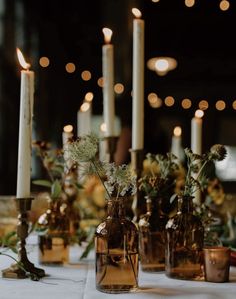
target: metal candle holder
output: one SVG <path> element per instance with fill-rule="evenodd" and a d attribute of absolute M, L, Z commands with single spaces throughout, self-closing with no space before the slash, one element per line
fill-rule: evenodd
<path fill-rule="evenodd" d="M 134 215 L 133 220 L 136 224 L 138 222 L 140 214 L 141 214 L 140 207 L 140 203 L 142 195 L 142 194 L 138 188 L 138 181 L 141 177 L 143 168 L 143 157 L 144 153 L 142 149 L 134 150 L 131 149 L 130 151 L 131 155 L 131 166 L 135 173 L 137 177 L 137 191 L 135 195 L 134 195 L 132 207 L 133 213 Z"/>
<path fill-rule="evenodd" d="M 33 198 L 17 198 L 17 207 L 19 212 L 18 219 L 17 231 L 17 235 L 19 239 L 18 248 L 18 262 L 12 265 L 8 268 L 2 271 L 2 277 L 9 278 L 28 278 L 27 273 L 33 274 L 37 277 L 45 277 L 45 272 L 43 269 L 37 268 L 28 259 L 26 249 L 26 239 L 28 235 L 28 211 L 30 211 Z"/>
<path fill-rule="evenodd" d="M 117 137 L 113 136 L 108 136 L 110 137 L 104 137 L 105 149 L 106 157 L 106 161 L 109 162 L 114 162 L 114 156 L 116 151 Z"/>

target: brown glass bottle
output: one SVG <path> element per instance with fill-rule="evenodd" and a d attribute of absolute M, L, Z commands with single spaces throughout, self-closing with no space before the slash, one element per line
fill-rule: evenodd
<path fill-rule="evenodd" d="M 60 199 L 49 201 L 49 208 L 46 213 L 41 216 L 38 221 L 41 231 L 39 234 L 39 263 L 44 264 L 62 264 L 68 262 L 69 258 L 69 219 L 66 212 L 66 204 L 62 203 Z"/>
<path fill-rule="evenodd" d="M 202 267 L 203 264 L 202 259 L 202 253 L 204 241 L 204 229 L 200 219 L 197 216 L 193 215 L 193 197 L 187 196 L 179 197 L 179 205 L 177 214 L 169 220 L 166 226 L 167 235 L 166 254 L 166 275 L 172 278 L 192 280 L 198 280 L 203 276 Z"/>
<path fill-rule="evenodd" d="M 161 199 L 155 198 L 146 197 L 146 203 L 147 213 L 140 218 L 139 225 L 139 239 L 140 257 L 141 267 L 143 271 L 152 272 L 165 271 L 165 227 L 168 220 L 167 216 L 163 214 L 160 207 Z"/>
<path fill-rule="evenodd" d="M 136 291 L 138 287 L 138 231 L 134 223 L 125 217 L 124 198 L 121 198 L 116 199 L 114 198 L 108 201 L 108 215 L 105 221 L 100 224 L 96 229 L 95 238 L 96 264 L 96 286 L 97 290 L 108 293 L 120 293 Z"/>

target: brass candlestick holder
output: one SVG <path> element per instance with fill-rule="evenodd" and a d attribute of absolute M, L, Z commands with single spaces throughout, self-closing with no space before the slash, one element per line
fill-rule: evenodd
<path fill-rule="evenodd" d="M 144 153 L 142 149 L 134 150 L 130 149 L 131 157 L 131 166 L 137 176 L 137 191 L 135 195 L 134 195 L 132 207 L 133 213 L 134 215 L 133 220 L 136 224 L 139 220 L 139 218 L 141 213 L 141 209 L 140 209 L 142 197 L 142 193 L 138 188 L 138 181 L 141 177 L 142 172 L 143 168 L 143 157 Z"/>
<path fill-rule="evenodd" d="M 26 249 L 26 239 L 28 235 L 28 211 L 30 211 L 33 198 L 17 198 L 17 207 L 19 211 L 17 230 L 17 235 L 19 239 L 18 246 L 18 262 L 12 265 L 8 268 L 2 271 L 2 277 L 7 278 L 27 278 L 29 273 L 38 278 L 45 277 L 45 272 L 43 269 L 37 268 L 28 259 Z"/>
<path fill-rule="evenodd" d="M 104 137 L 105 151 L 106 157 L 106 161 L 109 162 L 114 162 L 114 156 L 116 151 L 116 147 L 118 138 L 114 136 L 110 136 L 108 137 Z"/>

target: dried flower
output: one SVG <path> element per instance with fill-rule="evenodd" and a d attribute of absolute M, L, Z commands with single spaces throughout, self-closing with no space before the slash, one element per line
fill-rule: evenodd
<path fill-rule="evenodd" d="M 155 164 L 158 168 L 158 172 L 154 172 L 152 167 L 150 168 L 150 172 L 139 179 L 139 189 L 145 192 L 145 194 L 152 197 L 156 197 L 157 195 L 165 197 L 165 193 L 169 193 L 169 191 L 174 184 L 174 174 L 177 169 L 178 171 L 179 165 L 174 161 L 178 158 L 176 156 L 170 153 L 163 155 L 159 154 L 155 155 L 148 153 L 146 156 L 148 161 L 150 162 L 150 165 Z"/>
<path fill-rule="evenodd" d="M 194 154 L 191 149 L 187 148 L 184 150 L 187 158 L 187 168 L 188 166 L 187 172 L 184 189 L 183 191 L 183 195 L 191 196 L 199 189 L 206 185 L 206 180 L 207 180 L 206 176 L 203 171 L 209 162 L 220 161 L 224 159 L 227 153 L 226 148 L 223 146 L 225 145 L 217 144 L 211 147 L 210 151 L 205 154 L 201 155 Z M 193 174 L 196 174 L 194 178 Z"/>
<path fill-rule="evenodd" d="M 99 138 L 93 134 L 89 134 L 81 137 L 77 140 L 70 143 L 68 147 L 68 152 L 70 157 L 75 163 L 79 164 L 82 162 L 87 162 L 83 171 L 83 175 L 97 175 L 104 187 L 108 196 L 108 197 L 119 196 L 123 196 L 128 193 L 131 194 L 135 194 L 136 190 L 136 176 L 131 172 L 130 168 L 126 165 L 117 166 L 113 163 L 109 163 L 101 161 L 97 158 L 97 154 L 99 145 Z"/>
<path fill-rule="evenodd" d="M 124 164 L 120 166 L 117 166 L 113 163 L 109 163 L 105 164 L 105 170 L 107 179 L 105 182 L 106 187 L 110 195 L 120 196 L 124 196 L 125 194 L 130 193 L 133 195 L 136 193 L 136 175 L 133 175 L 129 167 L 130 166 L 128 166 Z"/>
<path fill-rule="evenodd" d="M 212 160 L 221 161 L 226 157 L 227 153 L 226 149 L 223 145 L 219 144 L 216 144 L 212 146 L 210 150 L 210 153 L 212 157 Z"/>
<path fill-rule="evenodd" d="M 96 155 L 98 152 L 98 146 L 99 138 L 94 134 L 89 134 L 91 135 L 86 135 L 77 139 L 76 141 L 73 141 L 68 144 L 68 152 L 71 160 L 77 163 L 85 162 L 89 162 L 95 159 Z"/>

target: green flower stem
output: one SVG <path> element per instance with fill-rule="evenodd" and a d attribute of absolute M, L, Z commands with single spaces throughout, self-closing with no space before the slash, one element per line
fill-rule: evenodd
<path fill-rule="evenodd" d="M 209 159 L 205 160 L 199 171 L 197 175 L 196 180 L 198 180 L 198 178 L 199 178 L 201 173 L 206 165 L 208 161 L 208 160 Z"/>
<path fill-rule="evenodd" d="M 21 264 L 21 263 L 17 261 L 17 259 L 10 255 L 6 253 L 0 252 L 0 256 L 1 255 L 11 258 L 13 260 L 14 260 L 21 270 L 22 270 L 27 274 L 28 273 Z"/>
<path fill-rule="evenodd" d="M 91 164 L 92 163 L 99 178 L 107 194 L 110 199 L 111 199 L 111 196 L 108 191 L 100 174 L 97 166 L 95 160 L 91 160 Z"/>

